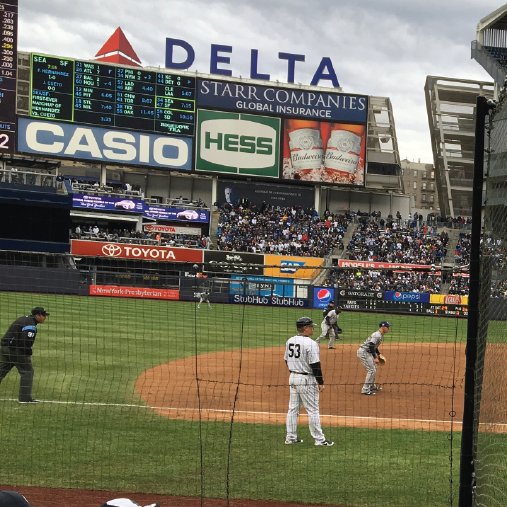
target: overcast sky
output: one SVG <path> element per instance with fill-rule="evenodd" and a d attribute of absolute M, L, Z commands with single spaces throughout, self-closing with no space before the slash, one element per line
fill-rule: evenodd
<path fill-rule="evenodd" d="M 502 1 L 483 0 L 224 0 L 219 2 L 208 0 L 20 0 L 18 49 L 83 59 L 91 59 L 117 27 L 121 27 L 144 65 L 165 67 L 165 42 L 167 37 L 186 40 L 194 49 L 197 56 L 190 70 L 209 73 L 211 43 L 233 46 L 229 68 L 235 76 L 249 77 L 251 49 L 259 49 L 258 72 L 269 73 L 274 81 L 287 82 L 287 63 L 278 58 L 278 52 L 304 54 L 307 60 L 296 65 L 295 82 L 309 84 L 322 58 L 329 56 L 344 92 L 391 97 L 401 158 L 429 163 L 433 162 L 424 94 L 425 76 L 431 75 L 490 81 L 490 76 L 470 56 L 470 42 L 475 39 L 475 32 L 478 21 L 503 5 Z M 320 83 L 329 87 L 329 81 Z"/>

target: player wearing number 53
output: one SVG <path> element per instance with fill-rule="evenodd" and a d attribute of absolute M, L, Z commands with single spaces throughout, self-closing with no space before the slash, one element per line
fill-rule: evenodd
<path fill-rule="evenodd" d="M 0 383 L 14 366 L 20 374 L 19 403 L 38 403 L 32 396 L 32 391 L 34 371 L 32 364 L 32 348 L 36 338 L 37 332 L 37 325 L 44 322 L 49 314 L 41 307 L 36 307 L 31 310 L 30 315 L 20 317 L 12 323 L 1 340 L 0 345 Z"/>
<path fill-rule="evenodd" d="M 319 346 L 311 337 L 314 331 L 314 323 L 310 317 L 301 317 L 296 321 L 297 334 L 288 339 L 286 343 L 284 358 L 290 373 L 289 381 L 290 389 L 289 406 L 286 421 L 286 437 L 285 444 L 290 445 L 304 442 L 297 436 L 298 417 L 301 404 L 305 407 L 308 416 L 310 432 L 315 441 L 315 446 L 331 446 L 335 443 L 326 439 L 320 425 L 319 398 L 320 393 L 324 388 L 324 380 L 321 368 Z"/>

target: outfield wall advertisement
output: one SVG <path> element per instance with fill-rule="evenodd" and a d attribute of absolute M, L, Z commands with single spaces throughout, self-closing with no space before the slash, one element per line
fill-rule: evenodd
<path fill-rule="evenodd" d="M 20 117 L 18 121 L 18 151 L 37 155 L 93 161 L 103 163 L 115 163 L 125 165 L 141 165 L 165 169 L 176 169 L 189 172 L 192 168 L 192 138 L 176 137 L 158 134 L 142 133 L 134 131 L 117 130 L 73 124 L 24 118 Z"/>
<path fill-rule="evenodd" d="M 248 182 L 236 180 L 227 180 L 219 179 L 217 187 L 217 200 L 220 205 L 229 204 L 234 205 L 238 204 L 241 200 L 246 199 L 260 209 L 264 203 L 269 205 L 285 207 L 300 206 L 306 209 L 314 207 L 314 188 L 297 185 L 290 185 L 254 182 Z"/>
<path fill-rule="evenodd" d="M 320 258 L 305 257 L 276 255 L 264 255 L 264 261 L 266 266 L 264 269 L 264 276 L 287 278 L 304 279 L 313 279 L 317 274 L 320 268 L 324 263 L 324 259 Z"/>
<path fill-rule="evenodd" d="M 251 114 L 198 110 L 197 136 L 196 171 L 201 171 L 250 176 L 257 176 L 273 178 L 279 178 L 280 119 Z"/>
<path fill-rule="evenodd" d="M 232 273 L 248 275 L 263 275 L 264 255 L 242 252 L 234 252 L 210 250 L 205 250 L 203 258 L 205 270 L 214 273 L 220 273 L 228 275 Z"/>
<path fill-rule="evenodd" d="M 348 94 L 315 87 L 311 89 L 241 80 L 202 79 L 188 73 L 175 74 L 144 69 L 134 70 L 128 67 L 32 53 L 30 57 L 30 87 L 28 93 L 28 117 L 18 117 L 18 151 L 32 155 L 88 161 L 100 164 L 114 164 L 217 175 L 225 174 L 248 178 L 263 178 L 298 182 L 337 184 L 343 186 L 363 186 L 366 161 L 366 134 L 369 100 L 367 95 Z"/>
<path fill-rule="evenodd" d="M 259 85 L 252 83 L 197 79 L 197 103 L 199 107 L 263 114 L 278 117 L 295 117 L 340 122 L 367 123 L 368 96 L 350 94 L 321 92 L 314 90 L 276 87 Z"/>
<path fill-rule="evenodd" d="M 114 285 L 90 285 L 89 290 L 89 295 L 96 296 L 116 297 L 127 298 L 150 299 L 175 300 L 179 300 L 179 290 L 169 289 L 160 289 L 141 287 L 113 286 Z"/>
<path fill-rule="evenodd" d="M 202 250 L 181 248 L 177 248 L 158 246 L 117 243 L 98 241 L 76 240 L 71 240 L 71 254 L 75 256 L 86 256 L 101 257 L 123 259 L 131 259 L 147 261 L 168 262 L 189 262 L 198 263 L 202 262 L 203 255 Z"/>

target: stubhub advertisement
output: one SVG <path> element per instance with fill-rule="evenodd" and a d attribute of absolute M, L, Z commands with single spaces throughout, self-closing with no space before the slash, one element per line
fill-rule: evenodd
<path fill-rule="evenodd" d="M 335 296 L 335 289 L 328 287 L 314 287 L 313 292 L 313 308 L 317 308 L 322 309 L 326 308 L 329 303 L 334 300 Z"/>
<path fill-rule="evenodd" d="M 252 295 L 269 296 L 273 295 L 283 297 L 294 297 L 294 280 L 281 278 L 258 276 L 231 275 L 230 294 L 245 294 Z"/>

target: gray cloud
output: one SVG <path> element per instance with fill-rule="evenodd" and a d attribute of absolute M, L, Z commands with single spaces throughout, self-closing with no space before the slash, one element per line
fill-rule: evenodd
<path fill-rule="evenodd" d="M 322 57 L 330 57 L 344 91 L 390 97 L 393 105 L 401 157 L 432 162 L 432 158 L 424 96 L 424 85 L 427 74 L 470 79 L 492 80 L 479 65 L 470 59 L 470 43 L 475 37 L 476 26 L 480 19 L 499 7 L 498 2 L 491 0 L 449 0 L 445 2 L 438 0 L 311 0 L 257 0 L 253 3 L 245 0 L 146 0 L 142 2 L 135 0 L 46 0 L 42 2 L 29 0 L 20 4 L 20 30 L 18 46 L 23 50 L 88 59 L 92 58 L 118 25 L 122 28 L 144 65 L 165 66 L 165 37 L 179 38 L 188 41 L 196 51 L 196 59 L 191 71 L 209 72 L 210 44 L 215 43 L 233 46 L 230 68 L 235 76 L 249 77 L 250 49 L 259 49 L 259 71 L 269 73 L 273 80 L 286 81 L 286 63 L 278 59 L 278 51 L 304 54 L 307 61 L 296 66 L 296 81 L 308 85 Z"/>

